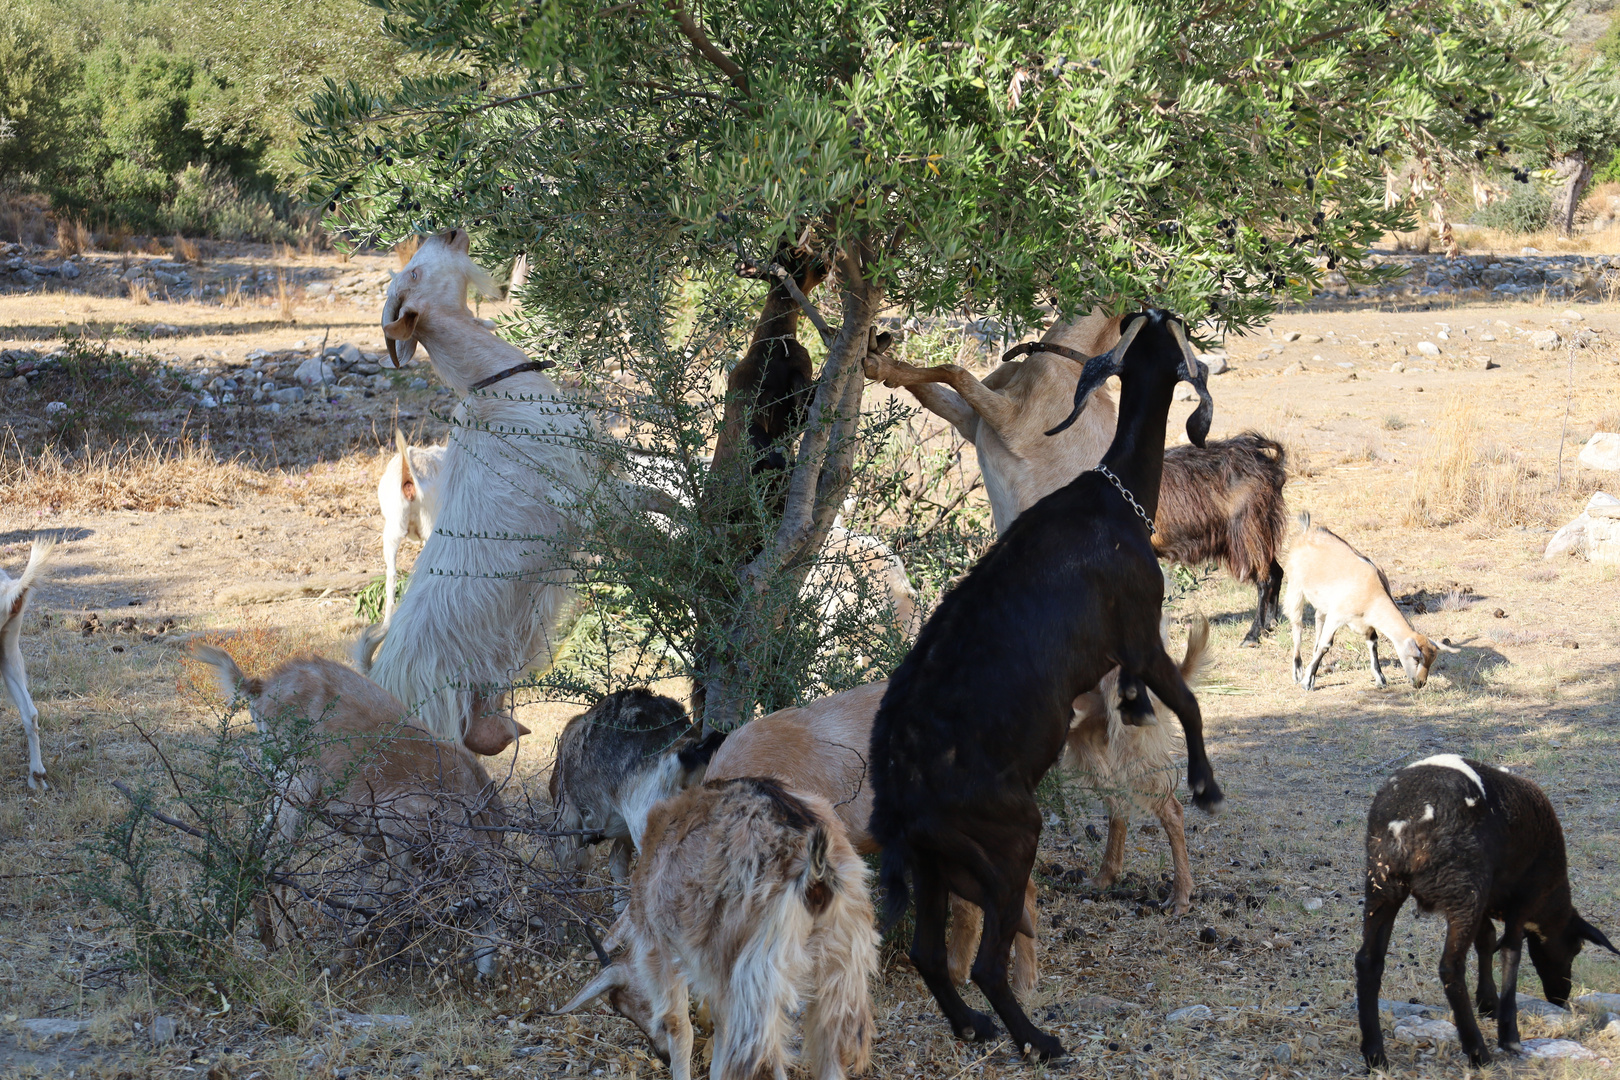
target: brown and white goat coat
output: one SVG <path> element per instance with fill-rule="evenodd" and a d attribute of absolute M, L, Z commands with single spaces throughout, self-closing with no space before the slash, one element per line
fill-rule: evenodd
<path fill-rule="evenodd" d="M 637 1023 L 678 1080 L 689 1080 L 693 1037 L 688 1012 L 688 987 L 707 1001 L 716 1026 L 710 1076 L 716 1080 L 747 1080 L 784 1074 L 791 1014 L 803 1005 L 804 1056 L 815 1080 L 835 1080 L 866 1069 L 873 1029 L 868 983 L 877 972 L 877 938 L 864 865 L 849 843 L 830 805 L 820 797 L 791 793 L 772 779 L 746 778 L 696 786 L 652 808 L 643 839 L 643 854 L 632 876 L 629 906 L 605 944 L 625 950 L 560 1010 L 568 1013 L 603 995 L 614 1009 Z"/>

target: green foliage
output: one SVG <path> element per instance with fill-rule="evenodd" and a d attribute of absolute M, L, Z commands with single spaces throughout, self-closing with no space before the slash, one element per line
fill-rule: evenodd
<path fill-rule="evenodd" d="M 380 575 L 375 577 L 356 594 L 354 615 L 370 623 L 380 622 L 383 614 L 386 585 L 386 578 Z M 397 605 L 403 596 L 409 580 L 409 573 L 403 571 L 398 574 L 395 592 L 395 604 Z"/>
<path fill-rule="evenodd" d="M 1546 229 L 1549 225 L 1551 209 L 1551 194 L 1534 182 L 1509 184 L 1507 197 L 1479 209 L 1470 219 L 1471 223 L 1509 233 L 1526 234 Z"/>
<path fill-rule="evenodd" d="M 170 394 L 162 391 L 156 364 L 147 358 L 125 355 L 107 348 L 105 344 L 75 337 L 64 343 L 64 349 L 49 362 L 41 364 L 33 389 L 45 401 L 62 403 L 66 408 L 47 414 L 49 442 L 65 450 L 76 451 L 90 447 L 103 448 L 131 436 L 139 430 L 133 415 L 140 410 L 164 407 Z"/>

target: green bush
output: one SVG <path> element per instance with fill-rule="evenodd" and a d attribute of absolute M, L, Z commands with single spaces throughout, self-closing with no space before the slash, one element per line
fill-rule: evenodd
<path fill-rule="evenodd" d="M 1512 183 L 1506 198 L 1478 210 L 1469 221 L 1473 224 L 1504 232 L 1522 234 L 1534 233 L 1548 227 L 1551 213 L 1551 194 L 1534 183 Z"/>

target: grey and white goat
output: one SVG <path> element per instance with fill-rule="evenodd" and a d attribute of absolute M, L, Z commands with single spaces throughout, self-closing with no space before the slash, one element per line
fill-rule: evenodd
<path fill-rule="evenodd" d="M 1439 971 L 1463 1049 L 1476 1067 L 1490 1058 L 1469 1000 L 1466 976 L 1467 950 L 1474 946 L 1479 960 L 1477 1002 L 1481 1015 L 1497 1017 L 1499 1046 L 1510 1053 L 1519 1050 L 1515 995 L 1521 945 L 1527 946 L 1548 1001 L 1562 1006 L 1571 994 L 1571 963 L 1587 941 L 1617 952 L 1605 936 L 1576 913 L 1571 901 L 1563 833 L 1551 803 L 1536 784 L 1495 768 L 1448 753 L 1424 759 L 1399 771 L 1377 792 L 1369 812 L 1366 836 L 1366 886 L 1362 945 L 1355 958 L 1362 1053 L 1370 1068 L 1387 1065 L 1378 1012 L 1378 997 L 1390 935 L 1397 913 L 1410 895 L 1424 912 L 1438 909 L 1446 918 L 1447 930 Z M 1504 956 L 1500 996 L 1492 979 L 1493 956 L 1499 949 Z M 1493 919 L 1504 923 L 1499 940 Z"/>

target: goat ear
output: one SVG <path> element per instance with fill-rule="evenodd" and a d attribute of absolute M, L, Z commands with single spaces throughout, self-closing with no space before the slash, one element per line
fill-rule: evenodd
<path fill-rule="evenodd" d="M 612 990 L 627 984 L 627 972 L 624 965 L 616 963 L 608 966 L 601 971 L 567 1003 L 551 1012 L 554 1016 L 570 1013 L 586 1005 Z"/>
<path fill-rule="evenodd" d="M 1620 956 L 1620 950 L 1615 947 L 1600 930 L 1593 926 L 1577 914 L 1572 914 L 1571 923 L 1571 928 L 1578 938 L 1602 947 Z"/>
<path fill-rule="evenodd" d="M 1045 432 L 1047 436 L 1057 435 L 1073 424 L 1084 408 L 1090 396 L 1109 376 L 1117 374 L 1122 370 L 1123 359 L 1129 350 L 1136 336 L 1147 322 L 1146 315 L 1127 316 L 1119 342 L 1108 352 L 1087 360 L 1075 390 L 1073 410 L 1065 420 L 1056 427 Z"/>
<path fill-rule="evenodd" d="M 696 773 L 692 780 L 693 783 L 701 783 L 703 774 L 712 758 L 726 738 L 726 733 L 716 731 L 705 737 L 700 741 L 681 748 L 678 752 L 678 758 L 683 769 L 690 773 Z"/>
<path fill-rule="evenodd" d="M 472 715 L 462 740 L 463 744 L 469 751 L 482 756 L 493 756 L 501 753 L 521 736 L 530 734 L 531 730 L 503 712 L 489 707 L 492 702 L 482 694 L 475 693 L 473 697 Z"/>
<path fill-rule="evenodd" d="M 458 228 L 452 228 L 440 234 L 439 238 L 452 250 L 462 254 L 468 254 L 470 247 L 470 237 L 466 231 Z"/>
<path fill-rule="evenodd" d="M 1197 447 L 1205 446 L 1213 415 L 1213 401 L 1207 386 L 1207 368 L 1195 355 L 1187 338 L 1182 322 L 1172 319 L 1169 328 L 1183 354 L 1183 375 L 1186 381 L 1193 385 L 1199 397 L 1199 404 L 1187 420 L 1186 431 L 1190 442 Z"/>
<path fill-rule="evenodd" d="M 383 330 L 387 344 L 389 356 L 393 367 L 400 368 L 413 357 L 416 346 L 418 312 L 406 310 L 400 313 L 399 317 L 383 326 Z"/>

